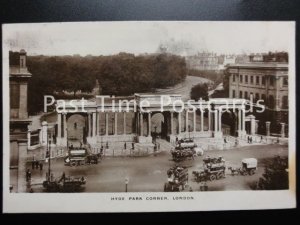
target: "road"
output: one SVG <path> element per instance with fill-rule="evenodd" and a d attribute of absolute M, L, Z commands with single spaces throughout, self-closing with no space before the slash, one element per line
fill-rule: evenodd
<path fill-rule="evenodd" d="M 156 156 L 140 157 L 126 157 L 104 158 L 101 163 L 93 165 L 86 165 L 75 167 L 65 166 L 62 159 L 57 159 L 52 162 L 52 170 L 55 177 L 60 177 L 63 171 L 66 175 L 75 176 L 87 176 L 87 181 L 84 192 L 125 192 L 125 178 L 129 178 L 128 192 L 162 192 L 164 184 L 167 178 L 166 171 L 175 164 L 171 159 L 169 152 L 165 151 Z M 254 157 L 258 159 L 258 169 L 255 175 L 251 176 L 231 176 L 227 170 L 225 179 L 208 182 L 209 191 L 238 190 L 250 190 L 250 184 L 256 182 L 262 175 L 264 171 L 264 165 L 267 160 L 275 155 L 288 156 L 288 150 L 287 146 L 275 145 L 265 145 L 263 146 L 249 146 L 235 149 L 219 151 L 218 150 L 205 152 L 204 156 L 197 157 L 195 160 L 187 160 L 182 164 L 189 167 L 189 185 L 195 191 L 199 191 L 199 184 L 192 179 L 192 171 L 197 169 L 202 166 L 203 158 L 207 155 L 214 156 L 218 156 L 222 155 L 226 161 L 226 166 L 235 165 L 240 166 L 242 158 Z M 49 165 L 45 164 L 43 171 L 35 170 L 32 171 L 33 183 L 40 183 L 44 178 Z M 38 186 L 33 186 L 35 192 L 41 192 L 42 188 Z M 30 165 L 27 166 L 31 169 Z"/>
<path fill-rule="evenodd" d="M 192 87 L 200 83 L 204 83 L 213 82 L 205 78 L 193 76 L 187 76 L 185 80 L 185 81 L 182 82 L 174 86 L 168 88 L 162 89 L 155 89 L 157 90 L 153 93 L 144 93 L 147 94 L 181 94 L 183 100 L 187 100 L 190 99 L 190 91 Z"/>

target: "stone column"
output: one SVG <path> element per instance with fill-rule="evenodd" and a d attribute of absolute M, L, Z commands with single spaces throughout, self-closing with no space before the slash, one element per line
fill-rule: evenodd
<path fill-rule="evenodd" d="M 200 110 L 201 116 L 201 132 L 205 131 L 204 130 L 204 114 L 203 116 L 204 113 L 205 112 Z"/>
<path fill-rule="evenodd" d="M 178 134 L 181 134 L 181 112 L 178 112 Z"/>
<path fill-rule="evenodd" d="M 45 146 L 47 145 L 48 129 L 47 129 L 48 127 L 48 123 L 45 121 L 43 121 L 42 124 L 42 133 L 41 131 L 42 135 L 42 145 Z"/>
<path fill-rule="evenodd" d="M 148 116 L 148 137 L 152 136 L 151 135 L 151 114 L 149 111 Z"/>
<path fill-rule="evenodd" d="M 62 137 L 61 130 L 61 113 L 58 113 L 57 116 L 58 116 L 57 119 L 57 137 L 60 138 Z"/>
<path fill-rule="evenodd" d="M 174 126 L 173 121 L 174 117 L 173 112 L 170 112 L 170 134 L 173 135 L 174 134 L 173 129 L 174 131 Z"/>
<path fill-rule="evenodd" d="M 30 148 L 31 144 L 31 132 L 29 129 L 27 132 L 27 148 Z"/>
<path fill-rule="evenodd" d="M 238 130 L 241 131 L 242 130 L 241 125 L 242 124 L 241 121 L 242 113 L 241 115 L 241 111 L 239 108 L 238 113 Z"/>
<path fill-rule="evenodd" d="M 123 112 L 123 134 L 126 135 L 126 112 Z"/>
<path fill-rule="evenodd" d="M 222 109 L 219 109 L 218 112 L 219 116 L 218 114 L 219 118 L 218 116 L 219 121 L 218 123 L 219 127 L 218 125 L 219 129 L 220 133 L 222 130 L 222 123 L 221 119 L 222 115 Z"/>
<path fill-rule="evenodd" d="M 270 126 L 271 122 L 270 121 L 266 121 L 266 136 L 270 136 Z"/>
<path fill-rule="evenodd" d="M 280 123 L 281 125 L 281 137 L 284 138 L 285 136 L 285 123 Z"/>
<path fill-rule="evenodd" d="M 91 115 L 92 114 L 88 113 L 88 137 L 91 137 L 91 128 L 92 126 Z"/>
<path fill-rule="evenodd" d="M 97 124 L 96 129 L 97 127 L 96 134 L 98 136 L 100 136 L 100 112 L 98 112 L 97 115 Z"/>
<path fill-rule="evenodd" d="M 242 131 L 245 132 L 245 111 L 246 110 L 242 109 L 242 121 L 241 119 L 242 125 Z"/>
<path fill-rule="evenodd" d="M 193 115 L 193 131 L 196 132 L 196 110 L 194 110 Z"/>
<path fill-rule="evenodd" d="M 117 114 L 115 111 L 114 116 L 114 135 L 117 135 Z"/>
<path fill-rule="evenodd" d="M 215 132 L 218 131 L 218 112 L 216 109 L 214 112 L 214 130 Z"/>
<path fill-rule="evenodd" d="M 251 115 L 250 120 L 250 133 L 251 135 L 255 135 L 256 131 L 256 125 L 255 116 Z"/>
<path fill-rule="evenodd" d="M 185 125 L 185 131 L 188 132 L 189 132 L 188 127 L 188 109 L 186 109 L 186 116 L 185 120 L 186 118 Z"/>
<path fill-rule="evenodd" d="M 66 117 L 66 113 L 64 113 L 63 116 L 63 122 L 64 134 L 64 138 L 67 139 L 67 126 Z"/>
<path fill-rule="evenodd" d="M 140 136 L 143 136 L 143 115 L 144 114 L 140 113 Z"/>
<path fill-rule="evenodd" d="M 211 112 L 209 108 L 208 113 L 208 130 L 211 131 Z"/>
<path fill-rule="evenodd" d="M 105 135 L 108 136 L 108 113 L 105 113 Z"/>
<path fill-rule="evenodd" d="M 92 130 L 92 136 L 95 137 L 96 135 L 96 114 L 94 111 L 92 114 L 92 121 L 93 125 Z"/>

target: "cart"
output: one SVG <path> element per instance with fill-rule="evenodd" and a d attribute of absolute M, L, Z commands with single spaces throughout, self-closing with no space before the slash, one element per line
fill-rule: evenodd
<path fill-rule="evenodd" d="M 167 171 L 168 179 L 168 180 L 164 185 L 164 192 L 179 192 L 181 186 L 181 190 L 184 190 L 186 185 L 188 184 L 188 170 L 186 167 L 176 166 L 172 168 L 171 168 Z"/>

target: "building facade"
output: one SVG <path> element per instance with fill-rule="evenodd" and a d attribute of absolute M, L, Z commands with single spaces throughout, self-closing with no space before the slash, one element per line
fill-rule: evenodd
<path fill-rule="evenodd" d="M 264 113 L 258 114 L 256 116 L 261 122 L 261 130 L 265 130 L 263 126 L 266 121 L 271 121 L 271 131 L 278 132 L 281 126 L 280 123 L 288 124 L 288 106 L 289 108 L 288 99 L 288 64 L 284 63 L 250 62 L 252 63 L 238 64 L 229 64 L 225 72 L 229 77 L 229 98 L 239 98 L 250 99 L 252 97 L 254 103 L 258 100 L 264 100 L 264 102 L 266 109 Z"/>
<path fill-rule="evenodd" d="M 186 61 L 188 69 L 194 69 L 206 71 L 212 71 L 219 70 L 219 58 L 216 53 L 206 52 L 201 52 L 203 53 L 199 53 L 196 55 L 186 57 Z"/>
<path fill-rule="evenodd" d="M 10 112 L 10 168 L 16 171 L 18 179 L 17 183 L 15 185 L 17 190 L 22 187 L 24 187 L 24 173 L 26 166 L 25 164 L 27 155 L 28 139 L 27 137 L 28 133 L 28 125 L 32 122 L 28 117 L 27 95 L 28 91 L 28 81 L 32 75 L 28 70 L 26 64 L 26 53 L 24 49 L 19 52 L 9 52 L 9 88 L 10 106 L 9 104 Z"/>

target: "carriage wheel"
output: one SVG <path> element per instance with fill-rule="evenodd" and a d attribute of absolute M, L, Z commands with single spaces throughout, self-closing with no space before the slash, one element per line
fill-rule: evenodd
<path fill-rule="evenodd" d="M 74 161 L 73 161 L 69 164 L 72 166 L 76 166 L 76 162 Z"/>
<path fill-rule="evenodd" d="M 255 174 L 254 169 L 251 169 L 249 172 L 249 174 L 250 176 L 254 174 L 254 172 Z"/>
<path fill-rule="evenodd" d="M 210 176 L 210 181 L 216 180 L 216 175 L 212 174 Z"/>
<path fill-rule="evenodd" d="M 225 173 L 222 171 L 223 172 L 219 172 L 217 175 L 217 179 L 221 179 L 225 177 Z"/>

